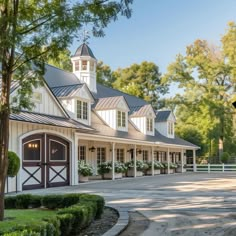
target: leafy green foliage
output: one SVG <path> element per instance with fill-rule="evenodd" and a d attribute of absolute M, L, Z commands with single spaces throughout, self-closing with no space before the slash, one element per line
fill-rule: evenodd
<path fill-rule="evenodd" d="M 177 125 L 177 129 L 180 136 L 184 138 L 184 134 L 185 126 L 194 127 L 196 131 L 195 140 L 191 140 L 202 147 L 202 154 L 209 155 L 219 155 L 223 150 L 223 146 L 230 147 L 234 139 L 233 116 L 234 110 L 231 104 L 234 97 L 236 77 L 234 76 L 233 61 L 234 57 L 232 53 L 235 47 L 236 40 L 234 40 L 235 35 L 233 25 L 231 24 L 226 34 L 222 39 L 222 46 L 220 47 L 213 45 L 204 40 L 197 40 L 192 44 L 186 48 L 186 55 L 177 55 L 176 61 L 169 66 L 167 73 L 163 76 L 162 83 L 167 84 L 173 82 L 177 83 L 180 88 L 184 89 L 184 94 L 175 96 L 172 101 L 176 106 L 176 113 L 178 118 Z M 198 140 L 201 136 L 201 142 Z M 217 146 L 220 142 L 222 145 Z M 232 152 L 232 150 L 227 151 Z"/>
<path fill-rule="evenodd" d="M 106 86 L 111 87 L 113 83 L 115 78 L 113 77 L 113 73 L 111 69 L 108 65 L 106 65 L 101 61 L 100 60 L 97 64 L 96 71 L 96 76 L 97 82 Z"/>
<path fill-rule="evenodd" d="M 229 162 L 230 158 L 230 157 L 229 153 L 225 152 L 224 151 L 220 157 L 222 163 L 227 164 Z"/>
<path fill-rule="evenodd" d="M 20 159 L 17 154 L 11 151 L 8 151 L 8 168 L 7 175 L 10 177 L 15 177 L 17 174 L 19 170 L 20 166 Z"/>

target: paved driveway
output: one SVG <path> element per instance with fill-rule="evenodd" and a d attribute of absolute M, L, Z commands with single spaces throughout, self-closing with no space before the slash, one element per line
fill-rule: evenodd
<path fill-rule="evenodd" d="M 63 188 L 56 188 L 43 190 L 31 191 L 33 193 L 51 193 L 74 192 L 83 192 L 100 194 L 104 196 L 108 205 L 118 205 L 131 211 L 138 211 L 147 217 L 151 222 L 149 228 L 141 235 L 150 236 L 171 236 L 175 235 L 188 236 L 203 236 L 207 235 L 216 236 L 232 236 L 236 235 L 236 174 L 226 174 L 222 173 L 218 174 L 186 173 L 187 174 L 164 175 L 152 177 L 145 177 L 125 179 L 113 181 L 104 181 Z"/>

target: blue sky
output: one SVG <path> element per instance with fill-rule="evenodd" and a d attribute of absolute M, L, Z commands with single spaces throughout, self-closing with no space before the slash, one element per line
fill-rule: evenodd
<path fill-rule="evenodd" d="M 120 17 L 117 22 L 112 22 L 105 30 L 106 36 L 102 38 L 90 38 L 89 45 L 97 59 L 102 61 L 114 70 L 119 67 L 124 68 L 129 66 L 134 63 L 140 63 L 145 60 L 156 63 L 163 74 L 166 70 L 168 65 L 175 60 L 175 56 L 179 53 L 184 53 L 186 46 L 192 43 L 197 39 L 206 39 L 213 43 L 218 44 L 221 37 L 226 31 L 228 21 L 236 21 L 236 0 L 135 0 L 132 7 L 133 11 L 131 19 Z M 80 43 L 76 41 L 70 49 L 73 54 Z"/>

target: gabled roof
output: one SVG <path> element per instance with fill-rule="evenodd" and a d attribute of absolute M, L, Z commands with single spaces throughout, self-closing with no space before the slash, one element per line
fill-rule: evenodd
<path fill-rule="evenodd" d="M 96 59 L 92 51 L 86 43 L 84 43 L 78 47 L 73 57 L 82 56 L 88 56 L 93 58 Z"/>
<path fill-rule="evenodd" d="M 41 124 L 55 126 L 63 127 L 67 128 L 71 128 L 87 130 L 93 130 L 92 128 L 86 125 L 80 123 L 72 119 L 65 117 L 54 116 L 50 115 L 37 113 L 25 111 L 21 111 L 23 112 L 11 114 L 10 115 L 10 119 L 12 120 L 25 122 Z"/>
<path fill-rule="evenodd" d="M 97 93 L 93 93 L 93 94 L 96 99 L 108 97 L 112 97 L 123 96 L 125 99 L 129 107 L 142 106 L 148 104 L 147 102 L 142 99 L 139 98 L 120 91 L 112 88 L 107 87 L 98 83 L 97 84 Z"/>
<path fill-rule="evenodd" d="M 158 111 L 156 115 L 155 122 L 163 122 L 167 121 L 167 120 L 172 112 L 171 110 L 161 110 L 159 111 Z"/>
<path fill-rule="evenodd" d="M 55 96 L 60 97 L 66 97 L 71 96 L 79 89 L 83 87 L 83 84 L 74 84 L 76 85 L 71 85 L 63 86 L 53 87 L 51 88 Z"/>
<path fill-rule="evenodd" d="M 155 113 L 151 105 L 149 104 L 143 106 L 139 107 L 141 106 L 131 107 L 132 114 L 131 112 L 131 117 L 142 117 L 150 115 L 147 113 L 151 111 L 149 110 L 151 110 L 155 117 Z"/>
<path fill-rule="evenodd" d="M 112 97 L 100 98 L 97 103 L 95 107 L 95 110 L 103 110 L 114 109 L 118 108 L 119 104 L 123 101 L 125 101 L 126 104 L 125 104 L 128 108 L 128 106 L 123 96 L 118 96 L 116 97 Z"/>

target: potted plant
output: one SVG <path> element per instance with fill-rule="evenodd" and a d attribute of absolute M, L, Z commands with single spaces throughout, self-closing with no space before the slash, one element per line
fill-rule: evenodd
<path fill-rule="evenodd" d="M 143 171 L 148 168 L 148 165 L 142 161 L 138 160 L 136 160 L 136 174 L 137 178 L 139 176 L 143 176 Z M 130 177 L 134 177 L 134 161 L 129 161 L 131 162 L 127 162 L 126 165 L 128 169 L 127 176 Z"/>
<path fill-rule="evenodd" d="M 93 167 L 92 169 L 91 165 L 87 164 L 83 161 L 79 161 L 78 164 L 78 170 L 79 178 L 79 182 L 86 182 L 88 181 L 88 177 L 93 175 Z"/>
<path fill-rule="evenodd" d="M 161 165 L 163 164 L 157 161 L 154 161 L 153 165 L 154 163 L 154 175 L 157 175 L 161 173 L 161 169 L 163 166 Z M 152 162 L 148 162 L 147 165 L 148 163 L 148 168 L 146 173 L 148 174 L 146 175 L 152 175 Z"/>
<path fill-rule="evenodd" d="M 181 167 L 181 163 L 177 163 L 176 173 L 177 171 L 177 173 L 181 173 L 186 172 L 187 165 L 185 163 L 183 166 L 183 170 Z"/>
<path fill-rule="evenodd" d="M 169 169 L 170 167 L 169 172 L 171 174 L 173 174 L 175 169 L 177 168 L 177 164 L 173 163 L 170 162 L 169 165 Z M 164 167 L 164 173 L 167 174 L 168 174 L 168 163 L 162 163 Z"/>
<path fill-rule="evenodd" d="M 99 174 L 101 174 L 104 179 L 112 179 L 112 163 L 110 160 L 109 162 L 105 162 L 100 164 L 98 167 L 99 168 L 98 170 Z M 114 175 L 115 179 L 123 178 L 122 177 L 122 173 L 125 172 L 125 167 L 123 163 L 119 162 L 115 162 L 114 165 L 115 177 Z"/>

